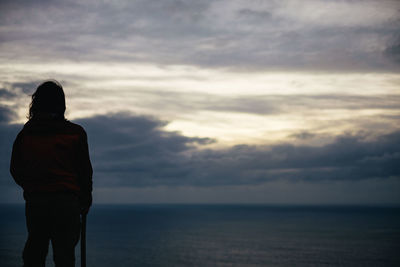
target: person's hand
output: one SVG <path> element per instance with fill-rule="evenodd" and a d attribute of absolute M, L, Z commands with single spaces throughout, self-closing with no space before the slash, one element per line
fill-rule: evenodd
<path fill-rule="evenodd" d="M 83 216 L 84 215 L 88 213 L 92 203 L 92 197 L 91 193 L 83 195 L 80 198 L 80 212 Z"/>

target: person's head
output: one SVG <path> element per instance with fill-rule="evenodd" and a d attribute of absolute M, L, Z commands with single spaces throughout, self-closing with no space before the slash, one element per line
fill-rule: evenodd
<path fill-rule="evenodd" d="M 38 86 L 35 92 L 32 96 L 32 100 L 30 104 L 29 113 L 28 119 L 32 119 L 36 118 L 42 114 L 50 115 L 55 118 L 64 119 L 64 115 L 66 107 L 65 102 L 65 97 L 63 89 L 60 83 L 54 80 L 49 80 L 44 82 Z"/>

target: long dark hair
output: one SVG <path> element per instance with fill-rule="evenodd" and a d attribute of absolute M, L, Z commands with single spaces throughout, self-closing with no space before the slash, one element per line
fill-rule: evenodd
<path fill-rule="evenodd" d="M 66 107 L 65 102 L 65 95 L 62 87 L 60 83 L 55 80 L 49 80 L 44 82 L 38 86 L 35 92 L 32 96 L 32 100 L 30 104 L 29 110 L 29 114 L 28 119 L 30 120 L 36 118 L 38 114 L 43 113 L 49 114 L 53 117 L 59 119 L 65 119 L 64 115 Z"/>

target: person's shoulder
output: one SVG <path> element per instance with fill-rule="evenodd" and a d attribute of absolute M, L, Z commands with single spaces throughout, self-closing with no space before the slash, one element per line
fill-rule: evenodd
<path fill-rule="evenodd" d="M 72 121 L 65 120 L 65 122 L 64 122 L 67 128 L 71 131 L 78 134 L 86 136 L 86 132 L 84 128 L 80 125 L 76 123 L 70 122 Z"/>
<path fill-rule="evenodd" d="M 24 124 L 23 124 L 21 128 L 16 137 L 16 141 L 21 139 L 28 135 L 31 135 L 34 131 L 34 127 L 31 120 L 29 120 Z"/>
<path fill-rule="evenodd" d="M 28 120 L 22 127 L 21 132 L 26 130 L 32 127 L 32 120 Z"/>
<path fill-rule="evenodd" d="M 23 123 L 21 130 L 19 131 L 18 136 L 24 135 L 26 133 L 31 131 L 32 127 L 32 122 L 33 121 L 29 120 L 24 124 Z"/>
<path fill-rule="evenodd" d="M 16 140 L 18 140 L 22 138 L 22 137 L 25 133 L 26 132 L 25 125 L 23 125 L 23 126 L 19 131 L 15 139 Z"/>

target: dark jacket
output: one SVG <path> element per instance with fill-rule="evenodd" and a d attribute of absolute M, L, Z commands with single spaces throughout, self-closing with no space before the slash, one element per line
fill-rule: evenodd
<path fill-rule="evenodd" d="M 14 143 L 10 167 L 10 171 L 16 183 L 23 188 L 25 200 L 30 195 L 52 192 L 68 192 L 77 194 L 81 200 L 81 204 L 87 206 L 91 206 L 92 178 L 92 168 L 89 156 L 86 132 L 82 127 L 66 120 L 45 119 L 39 120 L 30 119 L 25 125 L 18 135 Z"/>

